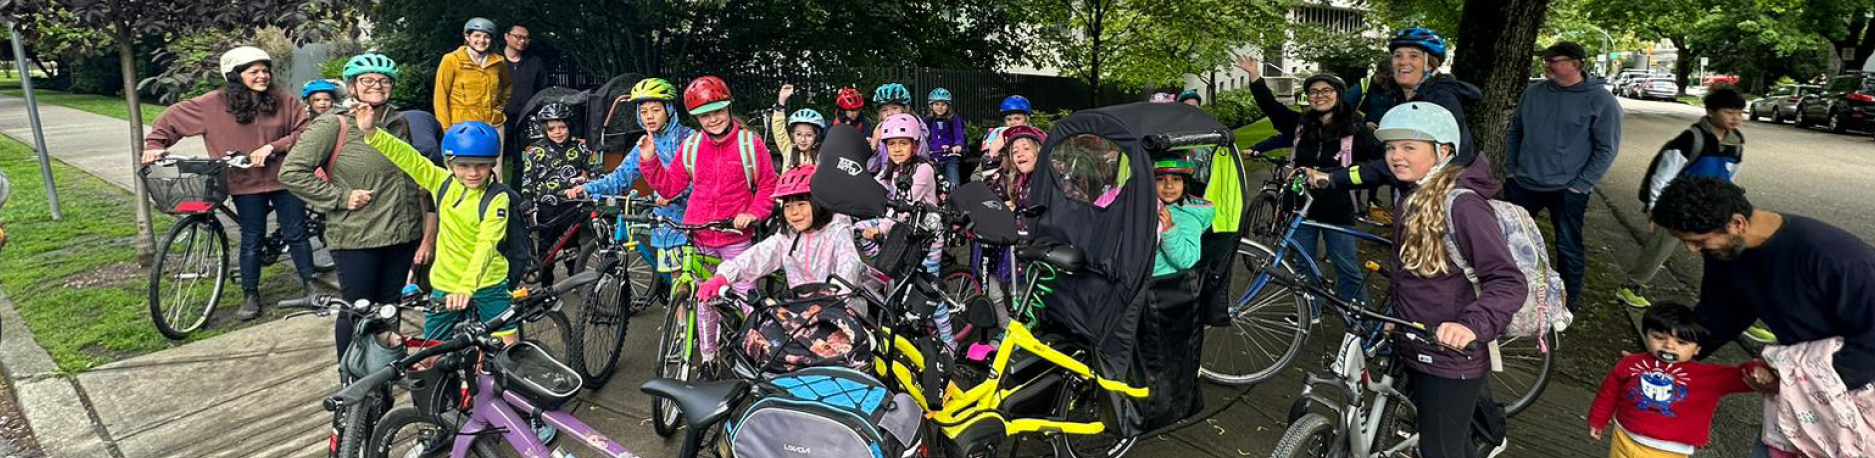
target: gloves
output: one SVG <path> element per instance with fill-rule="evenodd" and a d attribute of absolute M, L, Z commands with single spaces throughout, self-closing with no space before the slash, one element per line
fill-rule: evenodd
<path fill-rule="evenodd" d="M 728 286 L 728 280 L 723 275 L 716 275 L 701 284 L 696 292 L 696 297 L 699 303 L 707 303 L 719 296 L 722 290 Z"/>

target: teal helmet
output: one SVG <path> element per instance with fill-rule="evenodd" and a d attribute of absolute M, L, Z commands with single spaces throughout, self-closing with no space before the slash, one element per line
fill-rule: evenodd
<path fill-rule="evenodd" d="M 872 99 L 881 104 L 889 104 L 910 105 L 912 100 L 911 94 L 907 87 L 899 83 L 891 83 L 880 86 L 876 90 Z"/>
<path fill-rule="evenodd" d="M 355 56 L 347 61 L 342 72 L 342 79 L 348 82 L 353 80 L 356 76 L 368 73 L 379 73 L 396 80 L 398 70 L 395 61 L 385 55 L 374 53 L 367 53 Z"/>
<path fill-rule="evenodd" d="M 823 131 L 827 128 L 827 122 L 820 112 L 809 108 L 805 108 L 794 112 L 787 118 L 787 125 L 791 127 L 797 124 L 808 124 L 816 127 Z"/>
<path fill-rule="evenodd" d="M 948 89 L 942 88 L 935 88 L 927 95 L 927 103 L 942 102 L 951 102 L 953 98 L 951 93 Z"/>

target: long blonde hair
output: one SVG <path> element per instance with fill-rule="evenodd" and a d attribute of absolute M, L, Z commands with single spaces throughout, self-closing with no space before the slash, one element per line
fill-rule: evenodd
<path fill-rule="evenodd" d="M 1405 204 L 1405 224 L 1398 254 L 1402 265 L 1406 270 L 1422 278 L 1430 278 L 1446 274 L 1451 268 L 1445 245 L 1445 236 L 1450 229 L 1446 215 L 1447 194 L 1455 185 L 1465 169 L 1464 164 L 1448 163 L 1438 169 L 1407 197 Z"/>

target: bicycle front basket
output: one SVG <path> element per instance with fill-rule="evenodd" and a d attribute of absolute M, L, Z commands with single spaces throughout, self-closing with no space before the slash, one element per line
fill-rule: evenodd
<path fill-rule="evenodd" d="M 140 169 L 141 178 L 155 208 L 159 211 L 173 215 L 207 213 L 228 197 L 228 185 L 224 171 L 225 165 L 218 161 L 180 161 L 172 164 L 160 165 L 146 165 Z"/>
<path fill-rule="evenodd" d="M 503 389 L 517 392 L 543 410 L 556 409 L 574 397 L 583 386 L 583 380 L 573 369 L 556 360 L 544 350 L 531 342 L 521 342 L 505 349 L 494 358 L 500 374 L 497 380 Z"/>

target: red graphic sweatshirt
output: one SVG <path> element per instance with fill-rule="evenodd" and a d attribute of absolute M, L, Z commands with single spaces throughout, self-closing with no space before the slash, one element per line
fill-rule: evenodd
<path fill-rule="evenodd" d="M 1624 357 L 1605 378 L 1588 414 L 1589 426 L 1597 430 L 1604 429 L 1611 417 L 1617 420 L 1624 430 L 1650 438 L 1700 447 L 1708 445 L 1711 421 L 1719 399 L 1728 394 L 1753 391 L 1744 381 L 1750 369 L 1765 363 L 1756 360 L 1733 366 L 1692 361 L 1673 363 L 1662 361 L 1651 354 L 1638 353 Z"/>

